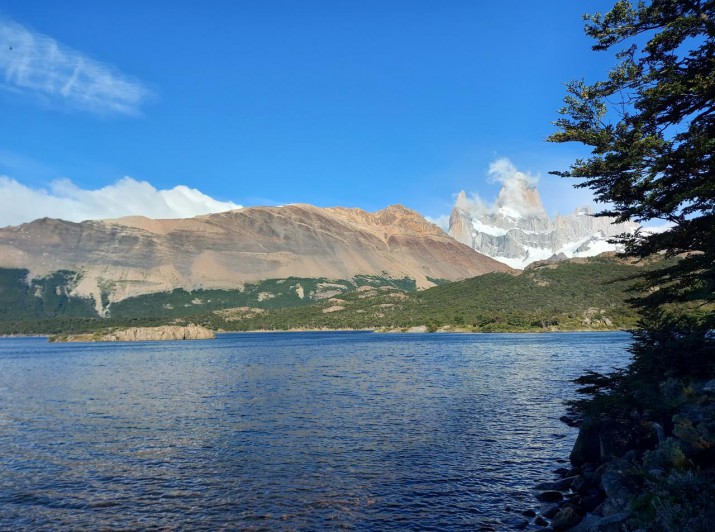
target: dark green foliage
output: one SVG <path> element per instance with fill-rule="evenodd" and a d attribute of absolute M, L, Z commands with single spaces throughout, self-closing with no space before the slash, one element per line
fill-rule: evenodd
<path fill-rule="evenodd" d="M 100 331 L 110 328 L 147 327 L 165 325 L 170 323 L 179 325 L 188 324 L 190 320 L 158 318 L 111 319 L 101 318 L 77 318 L 61 316 L 49 319 L 0 320 L 0 335 L 64 335 Z"/>
<path fill-rule="evenodd" d="M 612 205 L 600 214 L 641 221 L 659 219 L 672 223 L 671 231 L 623 237 L 628 255 L 646 257 L 661 252 L 671 256 L 685 254 L 683 259 L 643 273 L 640 286 L 644 292 L 633 301 L 641 308 L 642 326 L 633 348 L 634 361 L 627 374 L 613 374 L 614 381 L 657 383 L 659 379 L 675 376 L 704 376 L 713 374 L 712 340 L 708 333 L 715 325 L 713 307 L 715 282 L 715 89 L 715 1 L 675 1 L 655 0 L 635 6 L 620 0 L 608 14 L 586 15 L 586 33 L 595 39 L 594 50 L 607 50 L 616 45 L 632 43 L 617 54 L 618 62 L 606 80 L 589 85 L 582 81 L 569 83 L 561 118 L 555 123 L 560 130 L 549 138 L 556 142 L 578 141 L 592 148 L 590 158 L 576 161 L 568 172 L 554 172 L 559 175 L 583 179 L 577 186 L 592 188 L 598 200 Z M 675 307 L 673 302 L 691 302 L 685 306 Z"/>
<path fill-rule="evenodd" d="M 391 286 L 410 291 L 416 290 L 415 281 L 411 279 L 393 279 L 388 277 L 366 276 L 357 276 L 352 280 L 330 280 L 322 278 L 300 278 L 272 279 L 246 284 L 242 290 L 195 290 L 190 292 L 182 289 L 133 297 L 112 304 L 109 310 L 109 317 L 121 319 L 132 317 L 186 317 L 210 311 L 235 307 L 250 307 L 264 309 L 292 308 L 310 304 L 321 298 L 321 291 L 327 288 L 334 292 L 343 293 L 364 285 L 379 287 L 384 286 Z"/>
<path fill-rule="evenodd" d="M 28 271 L 19 269 L 0 269 L 0 297 L 4 303 L 0 307 L 0 318 L 7 319 L 15 317 L 18 312 L 22 312 L 28 305 L 30 288 L 26 282 Z M 34 310 L 35 306 L 33 301 L 32 309 Z"/>
<path fill-rule="evenodd" d="M 636 378 L 647 381 L 656 381 L 663 378 L 686 378 L 693 376 L 700 378 L 715 378 L 715 336 L 708 333 L 715 328 L 715 314 L 711 312 L 682 314 L 665 312 L 656 310 L 649 313 L 642 321 L 643 327 L 635 333 L 636 340 L 632 348 L 633 362 L 630 367 L 630 373 Z"/>
<path fill-rule="evenodd" d="M 218 330 L 354 328 L 390 329 L 424 326 L 433 331 L 446 326 L 459 330 L 490 332 L 562 330 L 606 330 L 635 327 L 637 315 L 625 302 L 632 276 L 655 265 L 633 265 L 611 257 L 604 257 L 533 266 L 520 275 L 493 273 L 456 283 L 450 283 L 420 292 L 406 292 L 403 288 L 414 288 L 414 280 L 362 276 L 352 281 L 333 281 L 322 279 L 298 279 L 270 280 L 245 286 L 243 290 L 200 290 L 189 292 L 183 290 L 145 295 L 110 304 L 106 318 L 99 318 L 91 307 L 84 316 L 91 319 L 74 320 L 72 314 L 58 314 L 48 321 L 33 313 L 22 315 L 8 313 L 0 322 L 0 334 L 26 333 L 31 334 L 92 331 L 109 326 L 173 323 L 177 320 L 196 322 Z M 24 294 L 29 289 L 24 277 L 16 273 L 13 282 L 0 285 Z M 332 312 L 324 312 L 332 307 L 344 307 Z M 14 304 L 0 295 L 10 308 Z"/>
<path fill-rule="evenodd" d="M 450 281 L 446 279 L 438 278 L 434 278 L 427 276 L 427 280 L 434 284 L 434 285 L 439 286 L 447 284 L 448 284 L 452 281 Z"/>
<path fill-rule="evenodd" d="M 71 297 L 69 293 L 79 280 L 79 276 L 76 272 L 61 270 L 45 277 L 32 279 L 28 285 L 27 279 L 29 271 L 25 269 L 0 269 L 0 320 L 19 320 L 51 318 L 62 316 L 73 317 L 88 317 L 97 316 L 92 299 Z"/>
<path fill-rule="evenodd" d="M 623 45 L 617 56 L 619 61 L 605 80 L 590 85 L 581 80 L 569 83 L 561 118 L 555 122 L 559 130 L 548 139 L 555 142 L 580 142 L 593 149 L 590 158 L 576 160 L 569 171 L 553 173 L 583 180 L 575 186 L 592 188 L 598 200 L 610 204 L 601 214 L 634 221 L 663 220 L 673 224 L 673 229 L 665 233 L 624 237 L 629 255 L 645 257 L 658 252 L 689 255 L 672 268 L 647 276 L 649 285 L 660 287 L 659 300 L 686 299 L 705 295 L 712 299 L 715 282 L 715 55 L 715 1 L 654 0 L 634 6 L 629 2 L 620 0 L 608 14 L 587 15 L 586 33 L 595 40 L 594 50 L 607 50 L 616 45 Z"/>
<path fill-rule="evenodd" d="M 626 446 L 638 453 L 643 479 L 640 495 L 632 507 L 645 530 L 710 530 L 715 519 L 713 479 L 715 475 L 715 411 L 712 394 L 703 383 L 715 375 L 715 128 L 715 0 L 654 0 L 636 4 L 619 0 L 609 13 L 586 16 L 586 33 L 595 39 L 594 50 L 601 51 L 623 45 L 606 80 L 589 85 L 583 81 L 570 82 L 552 142 L 580 142 L 591 148 L 590 158 L 577 160 L 568 171 L 555 174 L 583 179 L 577 186 L 593 189 L 598 200 L 610 204 L 601 214 L 634 221 L 664 220 L 672 224 L 670 231 L 622 237 L 628 255 L 644 258 L 658 253 L 683 258 L 662 268 L 646 271 L 639 285 L 644 292 L 634 300 L 642 316 L 632 349 L 633 361 L 625 370 L 606 375 L 591 373 L 578 379 L 587 398 L 569 404 L 588 421 L 588 429 L 607 442 L 608 427 L 618 426 L 629 435 Z M 656 428 L 662 432 L 656 441 L 653 437 Z"/>
<path fill-rule="evenodd" d="M 416 287 L 414 279 L 373 276 L 359 276 L 351 280 L 331 280 L 319 278 L 300 278 L 272 279 L 247 284 L 240 290 L 195 290 L 190 292 L 182 289 L 138 296 L 111 303 L 109 297 L 113 287 L 111 283 L 101 283 L 100 294 L 105 317 L 100 319 L 95 309 L 93 300 L 69 295 L 80 278 L 75 272 L 59 271 L 43 278 L 27 281 L 28 270 L 0 269 L 0 334 L 52 334 L 94 331 L 105 327 L 155 325 L 187 319 L 221 309 L 240 307 L 267 309 L 291 308 L 308 305 L 324 298 L 352 291 L 360 286 L 387 287 L 397 290 L 414 291 Z M 211 321 L 203 317 L 204 322 Z"/>
<path fill-rule="evenodd" d="M 153 293 L 125 299 L 112 304 L 109 309 L 109 315 L 113 318 L 165 316 L 170 317 L 181 317 L 193 315 L 201 312 L 232 307 L 253 306 L 265 308 L 289 307 L 305 304 L 310 301 L 300 297 L 295 288 L 300 286 L 309 294 L 312 288 L 323 279 L 299 279 L 293 278 L 283 280 L 268 280 L 247 285 L 241 290 L 223 290 L 219 289 L 187 291 L 183 289 L 176 289 L 170 292 Z M 353 288 L 346 282 L 345 290 Z"/>
<path fill-rule="evenodd" d="M 653 266 L 637 266 L 606 256 L 584 260 L 534 266 L 518 276 L 500 273 L 494 273 L 436 287 L 410 295 L 386 286 L 372 292 L 352 291 L 314 305 L 255 314 L 247 317 L 235 316 L 228 321 L 214 314 L 201 316 L 206 326 L 228 330 L 278 329 L 365 328 L 386 329 L 425 326 L 431 331 L 446 326 L 462 330 L 490 332 L 561 330 L 608 330 L 636 326 L 637 314 L 626 302 L 629 287 L 636 273 Z"/>
<path fill-rule="evenodd" d="M 353 279 L 355 286 L 371 286 L 375 287 L 390 286 L 407 291 L 416 291 L 417 288 L 415 280 L 408 277 L 402 278 L 390 278 L 385 271 L 385 276 L 356 275 Z"/>

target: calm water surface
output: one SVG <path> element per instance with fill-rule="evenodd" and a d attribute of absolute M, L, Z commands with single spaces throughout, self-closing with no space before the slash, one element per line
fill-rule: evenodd
<path fill-rule="evenodd" d="M 122 529 L 377 530 L 404 529 L 505 529 L 514 512 L 504 509 L 534 507 L 532 484 L 552 477 L 550 471 L 568 454 L 576 433 L 559 422 L 563 399 L 574 396 L 571 380 L 588 368 L 604 370 L 625 365 L 630 335 L 622 334 L 416 335 L 357 333 L 286 333 L 278 334 L 227 334 L 210 341 L 121 344 L 51 344 L 40 338 L 0 339 L 0 530 Z"/>

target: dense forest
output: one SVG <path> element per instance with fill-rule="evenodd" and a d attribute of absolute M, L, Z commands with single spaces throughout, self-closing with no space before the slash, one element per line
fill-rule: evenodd
<path fill-rule="evenodd" d="M 334 281 L 323 279 L 297 279 L 271 280 L 246 286 L 241 290 L 177 290 L 130 298 L 111 304 L 105 317 L 99 317 L 90 300 L 72 297 L 69 293 L 75 274 L 63 272 L 27 283 L 23 270 L 4 270 L 3 296 L 5 313 L 0 318 L 0 334 L 50 334 L 88 332 L 110 327 L 157 325 L 171 323 L 198 323 L 219 331 L 312 329 L 365 329 L 388 330 L 422 327 L 429 331 L 445 330 L 477 332 L 605 330 L 634 328 L 638 315 L 626 301 L 634 295 L 630 290 L 635 276 L 658 266 L 659 261 L 624 261 L 611 255 L 554 263 L 535 264 L 519 275 L 493 273 L 454 283 L 445 283 L 424 291 L 417 291 L 413 280 L 361 276 L 348 281 Z"/>

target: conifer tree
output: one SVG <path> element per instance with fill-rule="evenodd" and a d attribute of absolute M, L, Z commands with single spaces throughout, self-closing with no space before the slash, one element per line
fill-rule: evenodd
<path fill-rule="evenodd" d="M 617 61 L 604 80 L 589 84 L 582 80 L 569 82 L 560 118 L 555 122 L 558 131 L 548 138 L 553 142 L 580 142 L 591 148 L 591 156 L 575 161 L 568 171 L 552 172 L 557 175 L 582 179 L 576 186 L 593 189 L 597 201 L 608 204 L 599 215 L 640 222 L 662 220 L 672 227 L 666 232 L 649 234 L 645 231 L 620 236 L 628 254 L 643 257 L 658 253 L 684 257 L 673 265 L 648 276 L 646 283 L 651 292 L 640 304 L 652 307 L 676 300 L 698 299 L 712 302 L 715 283 L 715 0 L 655 0 L 637 3 L 621 0 L 609 12 L 584 16 L 586 33 L 595 40 L 593 51 L 617 50 Z"/>

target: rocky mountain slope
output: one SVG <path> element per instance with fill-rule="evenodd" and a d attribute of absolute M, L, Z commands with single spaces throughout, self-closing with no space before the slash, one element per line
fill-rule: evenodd
<path fill-rule="evenodd" d="M 534 262 L 542 260 L 562 260 L 568 258 L 594 256 L 604 252 L 617 250 L 616 246 L 608 242 L 609 238 L 622 233 L 635 231 L 639 225 L 633 223 L 615 224 L 612 218 L 594 217 L 588 208 L 578 209 L 570 214 L 551 219 L 545 211 L 537 189 L 522 179 L 502 188 L 493 209 L 471 204 L 463 190 L 458 196 L 449 220 L 449 234 L 459 241 L 486 255 L 517 269 L 521 269 Z"/>
<path fill-rule="evenodd" d="M 106 302 L 120 301 L 128 297 L 182 288 L 186 290 L 239 288 L 246 283 L 267 279 L 306 278 L 350 279 L 361 274 L 414 279 L 418 288 L 433 286 L 439 280 L 457 280 L 495 271 L 509 271 L 508 267 L 457 242 L 417 213 L 401 206 L 391 206 L 376 213 L 344 208 L 319 208 L 307 205 L 290 205 L 281 207 L 255 207 L 186 219 L 158 220 L 136 217 L 75 223 L 46 218 L 18 226 L 0 229 L 0 268 L 20 268 L 29 270 L 30 279 L 63 270 L 77 272 L 71 287 L 71 295 L 93 299 L 100 314 Z"/>

